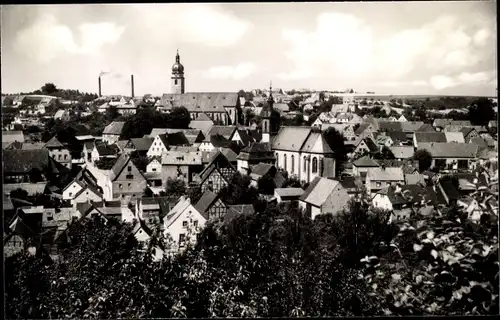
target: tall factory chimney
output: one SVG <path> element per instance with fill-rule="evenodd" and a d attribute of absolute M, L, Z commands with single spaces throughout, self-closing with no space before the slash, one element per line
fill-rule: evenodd
<path fill-rule="evenodd" d="M 99 76 L 98 79 L 98 93 L 99 97 L 103 96 L 101 94 L 101 76 Z"/>
<path fill-rule="evenodd" d="M 134 98 L 134 76 L 132 73 L 131 78 L 131 97 Z"/>

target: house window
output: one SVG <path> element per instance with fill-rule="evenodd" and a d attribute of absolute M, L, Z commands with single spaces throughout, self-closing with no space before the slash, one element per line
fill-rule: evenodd
<path fill-rule="evenodd" d="M 53 217 L 51 216 L 47 216 L 47 221 L 53 221 Z"/>
<path fill-rule="evenodd" d="M 64 155 L 64 160 L 67 160 L 67 155 Z"/>
<path fill-rule="evenodd" d="M 132 167 L 130 166 L 128 166 L 128 172 L 131 172 L 132 171 Z"/>
<path fill-rule="evenodd" d="M 122 189 L 123 188 L 122 184 L 119 184 L 119 189 Z"/>
<path fill-rule="evenodd" d="M 58 158 L 58 160 L 61 160 L 61 155 L 59 153 Z"/>
<path fill-rule="evenodd" d="M 381 187 L 381 182 L 376 182 L 376 187 Z"/>
<path fill-rule="evenodd" d="M 175 81 L 175 85 L 178 85 L 178 80 L 177 79 L 173 80 Z"/>
<path fill-rule="evenodd" d="M 198 226 L 198 220 L 194 220 L 193 224 L 195 228 Z"/>
<path fill-rule="evenodd" d="M 279 166 L 279 154 L 277 153 L 275 154 L 276 158 L 276 165 Z"/>
<path fill-rule="evenodd" d="M 468 169 L 468 160 L 458 160 L 458 169 Z"/>
<path fill-rule="evenodd" d="M 267 133 L 268 131 L 268 125 L 267 121 L 264 121 L 264 133 Z"/>
<path fill-rule="evenodd" d="M 182 226 L 184 227 L 182 228 L 187 228 L 188 224 L 188 222 L 187 221 L 183 221 Z"/>
<path fill-rule="evenodd" d="M 131 180 L 133 179 L 133 175 L 132 174 L 128 174 L 127 176 L 126 174 L 126 179 Z"/>
<path fill-rule="evenodd" d="M 70 198 L 72 195 L 71 191 L 69 194 Z"/>
<path fill-rule="evenodd" d="M 291 172 L 289 173 L 293 174 L 295 170 L 295 164 L 294 155 L 291 155 Z"/>
<path fill-rule="evenodd" d="M 317 173 L 318 169 L 318 162 L 316 157 L 314 157 L 312 161 L 312 171 L 313 173 Z"/>
<path fill-rule="evenodd" d="M 179 234 L 179 246 L 182 247 L 185 245 L 185 241 L 186 239 L 185 234 Z"/>
<path fill-rule="evenodd" d="M 152 168 L 152 171 L 155 172 L 156 172 L 156 168 Z"/>
<path fill-rule="evenodd" d="M 128 188 L 130 188 L 131 187 L 131 183 L 128 183 Z"/>

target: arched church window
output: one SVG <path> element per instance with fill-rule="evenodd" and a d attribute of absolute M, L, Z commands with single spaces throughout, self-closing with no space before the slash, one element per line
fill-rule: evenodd
<path fill-rule="evenodd" d="M 175 80 L 175 85 L 179 84 L 178 83 L 178 80 L 176 78 Z"/>
<path fill-rule="evenodd" d="M 268 130 L 268 122 L 266 121 L 264 121 L 264 132 L 266 132 L 267 134 Z"/>
<path fill-rule="evenodd" d="M 293 174 L 295 169 L 294 167 L 295 167 L 294 155 L 291 155 L 291 169 L 290 174 Z"/>
<path fill-rule="evenodd" d="M 279 154 L 277 153 L 275 154 L 276 160 L 276 166 L 279 166 Z"/>
<path fill-rule="evenodd" d="M 286 172 L 287 169 L 287 156 L 288 155 L 284 154 L 284 166 L 283 167 Z"/>
<path fill-rule="evenodd" d="M 312 171 L 313 173 L 317 173 L 318 169 L 318 162 L 316 157 L 314 157 L 312 161 Z"/>
<path fill-rule="evenodd" d="M 303 171 L 306 172 L 307 172 L 307 158 L 305 155 L 303 158 Z"/>

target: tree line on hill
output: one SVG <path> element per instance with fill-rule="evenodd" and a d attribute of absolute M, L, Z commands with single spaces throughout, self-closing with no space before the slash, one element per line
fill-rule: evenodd
<path fill-rule="evenodd" d="M 150 244 L 145 253 L 131 234 L 131 225 L 110 220 L 105 224 L 98 216 L 75 223 L 69 228 L 70 241 L 65 248 L 60 261 L 53 263 L 24 252 L 5 260 L 6 318 L 126 318 L 195 317 L 267 317 L 409 315 L 473 315 L 498 314 L 498 229 L 495 218 L 486 215 L 478 225 L 469 221 L 466 213 L 450 207 L 440 215 L 422 216 L 417 207 L 408 222 L 389 224 L 389 213 L 370 209 L 362 197 L 343 212 L 317 216 L 313 221 L 294 204 L 283 205 L 255 205 L 256 214 L 241 214 L 232 219 L 208 223 L 197 237 L 197 242 L 176 256 L 165 256 L 161 262 L 153 262 L 151 257 L 155 245 L 169 245 L 159 230 L 155 230 Z"/>

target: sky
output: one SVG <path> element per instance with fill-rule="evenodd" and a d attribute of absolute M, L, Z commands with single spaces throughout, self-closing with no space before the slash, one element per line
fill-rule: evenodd
<path fill-rule="evenodd" d="M 171 71 L 177 48 L 185 70 L 186 92 L 235 92 L 241 89 L 267 88 L 272 80 L 273 87 L 287 89 L 344 90 L 352 87 L 358 92 L 372 91 L 377 93 L 447 95 L 479 95 L 496 96 L 497 81 L 496 50 L 496 6 L 493 1 L 416 2 L 315 3 L 213 3 L 81 5 L 21 5 L 1 7 L 1 82 L 3 94 L 38 90 L 44 83 L 52 82 L 59 88 L 98 93 L 98 74 L 107 72 L 102 78 L 102 94 L 130 94 L 130 75 L 134 74 L 136 95 L 150 94 L 157 95 L 171 92 Z"/>

